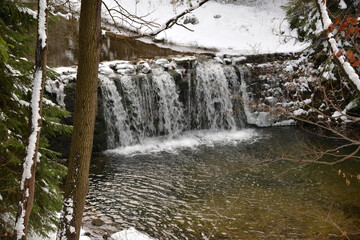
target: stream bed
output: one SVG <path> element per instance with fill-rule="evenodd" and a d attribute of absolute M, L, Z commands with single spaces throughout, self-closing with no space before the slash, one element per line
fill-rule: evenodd
<path fill-rule="evenodd" d="M 346 239 L 343 234 L 352 239 L 360 239 L 359 231 L 360 221 L 360 185 L 356 177 L 360 170 L 359 165 L 350 161 L 334 166 L 312 164 L 308 165 L 284 161 L 265 164 L 264 159 L 275 159 L 281 155 L 286 156 L 303 153 L 308 145 L 320 144 L 324 147 L 332 147 L 327 139 L 316 138 L 293 127 L 275 127 L 260 129 L 246 129 L 235 132 L 215 132 L 197 131 L 186 133 L 176 139 L 151 139 L 143 144 L 106 151 L 103 155 L 93 158 L 90 173 L 90 186 L 84 220 L 88 223 L 97 218 L 105 222 L 104 232 L 114 232 L 133 227 L 155 239 Z M 339 168 L 343 172 L 356 174 L 348 187 L 342 174 L 338 174 Z"/>

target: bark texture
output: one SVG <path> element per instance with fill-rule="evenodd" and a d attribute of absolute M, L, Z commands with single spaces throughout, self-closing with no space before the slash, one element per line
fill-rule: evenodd
<path fill-rule="evenodd" d="M 80 230 L 82 222 L 83 213 L 89 182 L 88 177 L 90 161 L 92 150 L 95 120 L 97 101 L 97 90 L 98 68 L 100 55 L 101 37 L 101 0 L 88 0 L 81 2 L 80 22 L 79 31 L 79 58 L 75 98 L 74 121 L 68 169 L 63 206 L 57 238 L 58 239 L 79 239 Z"/>
<path fill-rule="evenodd" d="M 29 142 L 27 148 L 27 155 L 24 165 L 24 170 L 21 183 L 20 194 L 20 199 L 16 219 L 15 233 L 16 239 L 26 240 L 28 229 L 29 218 L 33 205 L 35 185 L 36 162 L 39 156 L 38 150 L 39 146 L 40 134 L 42 122 L 41 115 L 42 117 L 42 101 L 46 77 L 47 51 L 46 37 L 47 33 L 47 22 L 48 10 L 46 1 L 39 1 L 38 6 L 39 12 L 43 10 L 45 17 L 42 22 L 38 16 L 38 31 L 36 48 L 35 53 L 35 69 L 32 98 L 30 104 L 29 133 Z M 34 111 L 38 113 L 37 123 L 33 122 L 34 116 Z M 40 91 L 38 91 L 36 81 L 41 81 L 41 86 Z M 45 30 L 45 36 L 41 34 L 39 29 Z M 35 143 L 32 143 L 32 135 L 35 135 Z M 33 101 L 34 99 L 40 99 L 35 104 Z M 32 147 L 34 150 L 33 154 L 30 152 Z M 30 162 L 26 160 L 29 156 Z M 34 144 L 34 147 L 29 145 Z M 39 5 L 44 4 L 43 7 Z M 28 173 L 29 170 L 30 176 Z M 28 155 L 32 154 L 32 156 Z"/>

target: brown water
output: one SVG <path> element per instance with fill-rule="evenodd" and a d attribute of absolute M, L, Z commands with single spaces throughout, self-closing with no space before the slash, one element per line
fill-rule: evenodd
<path fill-rule="evenodd" d="M 86 213 L 85 221 L 100 217 L 115 227 L 110 231 L 118 231 L 132 226 L 156 239 L 345 239 L 341 231 L 346 232 L 349 239 L 360 239 L 360 184 L 356 179 L 351 179 L 351 184 L 347 186 L 343 177 L 337 173 L 338 169 L 356 174 L 360 172 L 360 166 L 356 163 L 350 162 L 334 167 L 319 165 L 302 166 L 296 163 L 280 162 L 265 166 L 256 162 L 269 153 L 268 148 L 272 148 L 271 155 L 275 157 L 280 147 L 289 155 L 304 150 L 303 145 L 309 140 L 312 145 L 319 140 L 310 137 L 292 127 L 257 129 L 258 136 L 250 140 L 242 141 L 205 143 L 196 147 L 181 147 L 152 152 L 141 150 L 126 154 L 110 154 L 94 159 L 90 177 L 90 188 L 88 196 L 88 209 Z M 164 141 L 165 146 L 172 143 Z M 326 144 L 325 140 L 319 141 Z"/>

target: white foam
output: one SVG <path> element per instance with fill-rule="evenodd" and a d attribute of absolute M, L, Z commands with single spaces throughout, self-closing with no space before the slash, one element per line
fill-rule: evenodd
<path fill-rule="evenodd" d="M 108 154 L 131 155 L 144 154 L 162 152 L 162 151 L 175 153 L 179 150 L 184 149 L 194 149 L 200 146 L 213 146 L 216 144 L 235 144 L 242 141 L 247 141 L 256 139 L 258 137 L 258 133 L 253 129 L 245 129 L 237 131 L 221 131 L 217 132 L 204 130 L 184 132 L 181 136 L 171 139 L 164 137 L 149 138 L 144 140 L 141 144 L 131 145 L 133 146 L 121 147 L 105 151 Z"/>

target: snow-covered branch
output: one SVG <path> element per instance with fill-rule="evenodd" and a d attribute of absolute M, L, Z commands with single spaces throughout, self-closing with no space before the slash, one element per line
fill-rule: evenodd
<path fill-rule="evenodd" d="M 336 58 L 340 64 L 340 65 L 347 77 L 353 84 L 358 94 L 360 93 L 360 80 L 359 76 L 355 71 L 355 70 L 351 65 L 345 58 L 346 57 L 342 54 L 337 54 L 341 52 L 337 46 L 337 43 L 333 35 L 330 31 L 327 35 L 327 39 L 330 45 L 331 50 L 335 55 Z M 326 0 L 317 0 L 317 4 L 320 12 L 321 20 L 323 25 L 324 31 L 327 31 L 332 24 L 333 24 L 329 16 L 326 6 Z"/>
<path fill-rule="evenodd" d="M 24 161 L 22 179 L 20 185 L 20 198 L 19 205 L 15 227 L 15 231 L 16 239 L 26 239 L 27 228 L 30 214 L 32 208 L 34 195 L 35 174 L 36 162 L 40 156 L 38 152 L 41 126 L 41 122 L 42 96 L 46 73 L 45 75 L 46 65 L 45 61 L 46 47 L 46 40 L 47 36 L 46 32 L 47 20 L 47 0 L 39 0 L 38 7 L 39 11 L 38 18 L 38 31 L 36 51 L 36 60 L 32 95 L 30 105 L 31 116 L 30 121 L 30 134 L 26 151 L 26 156 Z"/>
<path fill-rule="evenodd" d="M 172 27 L 174 25 L 175 25 L 180 18 L 189 13 L 200 7 L 204 4 L 210 0 L 203 0 L 198 3 L 178 14 L 171 18 L 159 28 L 156 30 L 148 34 L 143 34 L 146 35 L 151 36 L 155 36 L 161 32 Z"/>
<path fill-rule="evenodd" d="M 166 30 L 169 29 L 175 25 L 178 25 L 183 27 L 190 31 L 193 31 L 183 25 L 178 23 L 178 20 L 182 17 L 200 7 L 210 0 L 203 0 L 195 4 L 191 7 L 186 9 L 180 13 L 167 20 L 164 24 L 160 26 L 160 25 L 156 23 L 151 21 L 146 21 L 144 18 L 148 15 L 144 16 L 137 16 L 129 12 L 124 8 L 116 1 L 115 2 L 118 8 L 110 8 L 103 0 L 103 4 L 109 14 L 111 19 L 116 26 L 118 25 L 116 19 L 120 20 L 128 25 L 128 27 L 122 25 L 122 28 L 125 28 L 130 31 L 134 33 L 130 38 L 137 38 L 147 36 L 153 37 Z M 140 32 L 141 27 L 145 27 L 150 31 L 148 32 L 144 31 Z"/>

